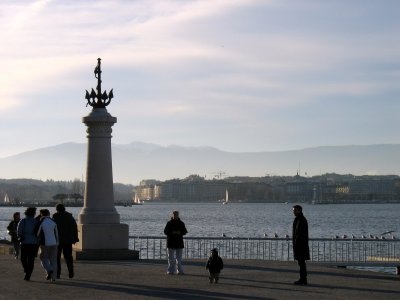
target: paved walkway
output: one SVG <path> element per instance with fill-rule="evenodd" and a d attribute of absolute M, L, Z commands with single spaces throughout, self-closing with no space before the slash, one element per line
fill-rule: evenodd
<path fill-rule="evenodd" d="M 292 282 L 298 279 L 298 268 L 295 262 L 276 262 L 245 260 L 225 260 L 225 266 L 219 284 L 209 284 L 206 271 L 204 267 L 205 261 L 185 261 L 185 275 L 165 275 L 166 261 L 81 261 L 75 262 L 75 278 L 71 279 L 66 278 L 66 267 L 64 263 L 62 277 L 54 283 L 46 282 L 44 272 L 37 258 L 31 281 L 27 282 L 23 280 L 23 273 L 20 261 L 14 260 L 12 255 L 0 255 L 1 285 L 0 299 L 156 299 L 293 299 L 400 299 L 400 276 L 394 275 L 360 271 L 317 265 L 309 264 L 309 286 L 295 286 Z"/>

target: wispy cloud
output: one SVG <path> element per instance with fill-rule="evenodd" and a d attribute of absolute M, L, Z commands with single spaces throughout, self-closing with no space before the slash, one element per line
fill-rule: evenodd
<path fill-rule="evenodd" d="M 395 102 L 400 76 L 400 44 L 397 38 L 400 30 L 399 3 L 390 1 L 383 5 L 370 1 L 353 0 L 344 2 L 227 0 L 107 1 L 17 1 L 5 0 L 0 3 L 0 38 L 3 42 L 0 51 L 0 85 L 0 114 L 12 124 L 16 123 L 14 115 L 22 118 L 41 106 L 41 113 L 57 114 L 59 121 L 56 126 L 62 132 L 67 118 L 75 118 L 85 104 L 82 91 L 95 85 L 93 70 L 98 56 L 103 58 L 104 88 L 114 88 L 116 97 L 113 109 L 124 120 L 129 119 L 134 126 L 147 125 L 140 131 L 154 138 L 153 142 L 161 141 L 160 131 L 176 145 L 190 140 L 194 143 L 250 149 L 283 148 L 318 143 L 317 139 L 308 142 L 308 136 L 302 134 L 315 126 L 316 136 L 325 134 L 325 123 L 307 124 L 309 112 L 334 120 L 333 116 L 342 114 L 337 107 L 331 105 L 329 111 L 322 108 L 333 102 L 345 102 L 361 108 L 363 102 L 378 99 L 383 103 Z M 343 123 L 349 128 L 361 128 L 346 114 L 340 118 L 340 124 L 331 124 L 332 137 L 339 143 Z M 120 128 L 123 137 L 115 137 L 122 141 L 137 140 L 132 129 Z M 360 129 L 351 129 L 354 143 L 365 141 L 365 136 Z M 262 141 L 255 142 L 250 129 L 263 134 Z M 386 140 L 399 141 L 389 127 Z M 41 129 L 51 137 L 50 128 Z M 392 116 L 386 123 L 395 122 Z"/>

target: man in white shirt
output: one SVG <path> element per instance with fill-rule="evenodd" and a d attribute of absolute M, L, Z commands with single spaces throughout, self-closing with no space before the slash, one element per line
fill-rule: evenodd
<path fill-rule="evenodd" d="M 59 238 L 58 237 L 58 232 L 56 223 L 50 218 L 50 213 L 48 209 L 41 209 L 40 212 L 41 220 L 38 227 L 37 234 L 39 241 L 41 251 L 40 256 L 42 266 L 46 270 L 47 274 L 46 279 L 54 282 L 56 278 L 57 272 L 57 251 Z"/>

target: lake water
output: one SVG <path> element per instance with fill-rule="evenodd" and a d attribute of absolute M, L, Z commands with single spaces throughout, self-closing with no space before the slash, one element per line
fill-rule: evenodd
<path fill-rule="evenodd" d="M 170 213 L 174 210 L 180 211 L 181 218 L 185 223 L 189 232 L 187 236 L 200 237 L 221 237 L 223 233 L 228 237 L 263 237 L 265 233 L 271 238 L 275 232 L 282 238 L 285 234 L 291 235 L 291 228 L 293 220 L 292 204 L 231 203 L 225 206 L 219 203 L 168 203 L 164 204 L 156 203 L 148 203 L 129 207 L 117 207 L 122 223 L 129 224 L 130 236 L 164 236 L 163 231 L 166 223 L 170 218 Z M 341 237 L 345 234 L 349 237 L 353 234 L 359 237 L 363 234 L 368 236 L 371 234 L 380 236 L 384 232 L 393 230 L 396 237 L 400 238 L 400 204 L 353 204 L 317 205 L 303 204 L 303 212 L 309 223 L 310 238 L 331 238 L 337 235 Z M 0 238 L 9 239 L 6 228 L 15 211 L 20 211 L 23 217 L 25 207 L 0 207 Z M 372 268 L 370 270 L 395 274 L 395 268 L 388 268 Z M 81 208 L 76 207 L 66 208 L 77 218 Z M 54 213 L 55 209 L 51 207 L 49 212 Z"/>
<path fill-rule="evenodd" d="M 276 232 L 281 238 L 286 234 L 291 235 L 291 228 L 293 220 L 292 204 L 231 203 L 225 206 L 219 203 L 169 203 L 163 204 L 157 203 L 127 207 L 116 207 L 120 214 L 121 222 L 129 225 L 130 235 L 139 236 L 163 236 L 163 229 L 170 216 L 171 211 L 178 210 L 189 232 L 187 236 L 200 237 L 204 236 L 219 237 L 224 233 L 227 237 L 263 237 L 265 233 L 270 237 Z M 394 230 L 396 236 L 400 237 L 400 204 L 353 204 L 317 205 L 303 204 L 303 211 L 309 223 L 310 238 L 321 238 L 345 235 L 349 236 L 353 234 L 359 237 L 363 234 L 367 235 L 371 234 L 380 236 L 385 231 Z M 11 219 L 13 212 L 20 211 L 23 217 L 24 207 L 0 207 L 0 238 L 8 238 L 6 227 Z M 72 207 L 66 209 L 77 218 L 81 208 Z M 51 206 L 50 210 L 53 214 L 56 210 Z"/>

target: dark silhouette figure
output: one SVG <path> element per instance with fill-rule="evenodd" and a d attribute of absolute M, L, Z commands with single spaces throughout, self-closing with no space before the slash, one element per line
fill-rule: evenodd
<path fill-rule="evenodd" d="M 74 278 L 74 272 L 72 250 L 72 245 L 79 241 L 78 237 L 78 233 L 77 224 L 74 218 L 71 213 L 67 212 L 63 204 L 57 204 L 56 209 L 57 213 L 53 214 L 53 219 L 57 225 L 59 237 L 59 241 L 57 255 L 57 278 L 60 278 L 61 272 L 61 254 L 63 254 L 68 270 L 69 278 Z"/>
<path fill-rule="evenodd" d="M 164 232 L 167 237 L 168 259 L 168 267 L 167 274 L 171 275 L 176 272 L 180 275 L 184 274 L 182 263 L 182 254 L 184 246 L 183 236 L 188 233 L 184 223 L 180 220 L 178 211 L 174 211 L 172 214 L 171 220 L 167 222 Z"/>
<path fill-rule="evenodd" d="M 19 239 L 21 243 L 21 261 L 24 271 L 25 275 L 24 280 L 29 281 L 34 268 L 34 261 L 37 255 L 38 249 L 38 241 L 35 230 L 38 221 L 35 217 L 36 209 L 35 207 L 28 207 L 25 212 L 25 217 L 19 222 L 17 230 Z"/>
<path fill-rule="evenodd" d="M 206 267 L 206 268 L 209 272 L 209 282 L 213 284 L 213 281 L 218 284 L 220 272 L 223 268 L 223 262 L 222 258 L 218 255 L 218 251 L 215 247 L 213 250 L 212 248 L 211 254 L 207 262 Z"/>
<path fill-rule="evenodd" d="M 14 249 L 14 258 L 17 259 L 19 258 L 20 250 L 20 242 L 18 236 L 17 228 L 20 221 L 20 212 L 15 212 L 13 215 L 13 219 L 9 224 L 7 227 L 8 233 L 11 237 L 11 241 L 13 245 Z"/>
<path fill-rule="evenodd" d="M 310 260 L 309 247 L 308 223 L 302 212 L 302 207 L 299 205 L 294 205 L 293 208 L 293 212 L 295 216 L 292 232 L 294 258 L 298 261 L 298 264 L 300 268 L 300 279 L 293 284 L 300 285 L 307 285 L 307 279 L 306 260 Z"/>

